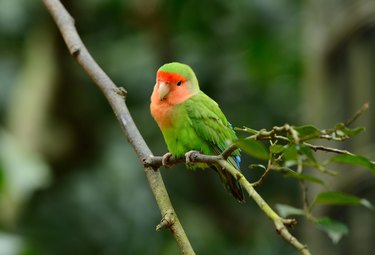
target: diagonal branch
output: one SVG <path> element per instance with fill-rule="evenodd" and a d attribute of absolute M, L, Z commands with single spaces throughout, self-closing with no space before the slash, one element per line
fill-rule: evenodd
<path fill-rule="evenodd" d="M 126 90 L 117 87 L 95 61 L 89 53 L 78 34 L 74 24 L 74 20 L 64 7 L 59 0 L 42 0 L 52 16 L 60 31 L 63 37 L 71 55 L 73 55 L 77 61 L 99 88 L 107 99 L 113 110 L 129 142 L 132 146 L 138 158 L 144 167 L 144 171 L 163 218 L 162 222 L 167 222 L 164 227 L 168 227 L 172 233 L 180 249 L 182 254 L 195 254 L 190 243 L 174 210 L 169 197 L 158 168 L 147 166 L 143 163 L 148 157 L 152 156 L 152 153 L 139 132 L 133 120 L 125 103 L 124 99 L 126 95 Z"/>
<path fill-rule="evenodd" d="M 369 108 L 369 102 L 365 102 L 361 107 L 350 119 L 345 122 L 345 126 L 349 126 L 359 118 L 363 113 L 364 112 L 368 110 Z"/>
<path fill-rule="evenodd" d="M 219 166 L 229 172 L 233 176 L 237 179 L 241 186 L 245 189 L 248 194 L 255 202 L 259 207 L 274 224 L 277 232 L 288 242 L 298 250 L 301 254 L 305 255 L 309 255 L 310 253 L 307 247 L 301 243 L 288 231 L 288 227 L 290 227 L 296 224 L 296 219 L 285 219 L 279 216 L 267 203 L 257 192 L 254 188 L 254 185 L 249 182 L 244 175 L 235 168 L 221 155 L 206 155 L 196 152 L 194 153 L 189 153 L 189 163 L 206 163 L 210 165 L 214 164 Z M 162 157 L 156 156 L 157 157 L 151 156 L 145 162 L 146 165 L 155 166 L 159 167 L 162 163 Z M 168 165 L 172 165 L 180 163 L 186 163 L 186 158 L 178 158 L 170 157 L 168 161 Z"/>

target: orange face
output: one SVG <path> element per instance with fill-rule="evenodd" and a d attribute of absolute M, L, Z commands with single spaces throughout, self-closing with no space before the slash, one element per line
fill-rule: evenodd
<path fill-rule="evenodd" d="M 187 99 L 192 95 L 190 91 L 190 83 L 181 75 L 173 73 L 164 72 L 159 70 L 157 73 L 157 77 L 154 94 L 156 91 L 160 101 L 165 101 L 169 104 L 174 105 L 181 103 Z"/>
<path fill-rule="evenodd" d="M 158 70 L 156 82 L 151 98 L 151 112 L 153 116 L 161 128 L 166 127 L 170 125 L 170 114 L 172 109 L 177 105 L 183 102 L 193 95 L 190 91 L 190 82 L 182 76 L 178 74 L 170 73 Z"/>

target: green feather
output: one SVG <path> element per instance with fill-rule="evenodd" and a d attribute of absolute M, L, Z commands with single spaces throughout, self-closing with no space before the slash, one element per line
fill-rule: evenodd
<path fill-rule="evenodd" d="M 183 157 L 186 152 L 194 150 L 210 155 L 217 155 L 229 147 L 237 138 L 230 124 L 216 102 L 199 90 L 198 82 L 193 71 L 189 66 L 178 63 L 172 63 L 162 66 L 159 70 L 183 75 L 197 91 L 195 94 L 181 104 L 175 106 L 172 112 L 172 123 L 168 128 L 164 128 L 162 132 L 169 150 L 174 157 Z M 218 166 L 214 168 L 218 173 L 227 190 L 240 202 L 245 201 L 242 190 L 236 179 Z M 227 159 L 233 166 L 239 169 L 235 157 L 241 155 L 238 149 Z M 197 165 L 188 165 L 189 168 L 207 168 L 208 164 L 199 164 Z"/>

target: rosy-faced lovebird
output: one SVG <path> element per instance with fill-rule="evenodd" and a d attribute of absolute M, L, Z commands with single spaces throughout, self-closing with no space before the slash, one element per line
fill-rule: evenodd
<path fill-rule="evenodd" d="M 153 117 L 156 121 L 162 132 L 170 154 L 177 158 L 182 157 L 189 151 L 197 151 L 204 154 L 211 155 L 217 155 L 221 153 L 231 145 L 237 138 L 237 137 L 230 124 L 216 102 L 200 90 L 199 84 L 195 74 L 189 66 L 181 63 L 173 62 L 161 66 L 157 72 L 156 83 L 151 98 L 150 110 Z M 221 180 L 228 191 L 240 202 L 244 202 L 244 196 L 241 187 L 235 178 L 229 173 L 214 165 L 213 167 L 219 175 Z M 239 170 L 240 160 L 240 151 L 236 149 L 228 159 L 233 166 Z M 204 168 L 208 168 L 207 164 L 200 163 L 195 165 L 187 164 L 188 167 L 193 169 L 197 167 Z"/>

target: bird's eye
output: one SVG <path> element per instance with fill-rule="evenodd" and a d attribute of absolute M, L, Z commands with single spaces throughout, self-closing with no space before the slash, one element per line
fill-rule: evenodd
<path fill-rule="evenodd" d="M 176 85 L 179 86 L 182 84 L 182 81 L 178 81 Z"/>

